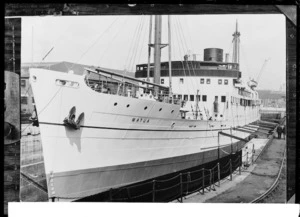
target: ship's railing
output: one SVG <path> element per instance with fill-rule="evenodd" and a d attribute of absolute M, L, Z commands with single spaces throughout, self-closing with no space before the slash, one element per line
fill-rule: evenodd
<path fill-rule="evenodd" d="M 233 174 L 240 174 L 247 162 L 242 162 L 242 151 L 238 150 L 234 153 L 228 153 L 222 149 L 219 149 L 227 155 L 214 162 L 184 170 L 171 174 L 159 177 L 155 179 L 145 181 L 140 183 L 118 188 L 112 188 L 105 192 L 97 195 L 92 195 L 85 198 L 78 198 L 56 197 L 55 200 L 64 199 L 71 199 L 79 201 L 98 201 L 121 202 L 166 202 L 173 201 L 177 199 L 179 202 L 183 202 L 183 198 L 190 194 L 197 192 L 204 194 L 213 190 L 221 185 L 221 180 L 228 179 L 232 182 Z"/>
<path fill-rule="evenodd" d="M 153 100 L 166 103 L 176 104 L 180 105 L 182 102 L 182 100 L 174 98 L 173 96 L 170 96 L 169 91 L 165 89 L 158 89 L 156 96 L 154 94 L 154 88 L 152 87 L 136 85 L 131 83 L 122 82 L 118 82 L 103 80 L 86 80 L 87 85 L 93 90 L 96 91 L 100 93 L 117 95 L 126 97 L 139 98 L 144 99 Z"/>
<path fill-rule="evenodd" d="M 189 171 L 184 171 L 165 178 L 160 178 L 148 181 L 147 182 L 117 189 L 110 189 L 109 192 L 110 197 L 108 201 L 119 202 L 169 202 L 177 199 L 179 202 L 183 202 L 183 198 L 190 194 L 198 192 L 202 194 L 209 191 L 216 190 L 216 186 L 220 187 L 220 181 L 225 178 L 232 180 L 232 174 L 238 169 L 239 173 L 241 173 L 241 168 L 243 165 L 240 154 L 230 157 L 227 162 L 217 163 L 211 167 L 198 169 Z"/>

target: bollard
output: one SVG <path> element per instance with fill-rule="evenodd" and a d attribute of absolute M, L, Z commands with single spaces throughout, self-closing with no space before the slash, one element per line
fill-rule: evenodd
<path fill-rule="evenodd" d="M 220 188 L 220 164 L 219 163 L 217 164 L 218 170 L 218 184 Z"/>
<path fill-rule="evenodd" d="M 155 182 L 157 181 L 153 180 L 152 194 L 152 202 L 155 202 Z"/>
<path fill-rule="evenodd" d="M 231 159 L 229 160 L 230 172 L 230 181 L 232 181 L 232 166 Z"/>
<path fill-rule="evenodd" d="M 182 173 L 180 173 L 180 190 L 181 204 L 183 201 L 182 195 L 183 193 L 183 188 L 182 177 Z"/>
<path fill-rule="evenodd" d="M 203 192 L 202 193 L 204 194 L 205 180 L 205 172 L 203 167 L 202 169 L 202 188 Z"/>

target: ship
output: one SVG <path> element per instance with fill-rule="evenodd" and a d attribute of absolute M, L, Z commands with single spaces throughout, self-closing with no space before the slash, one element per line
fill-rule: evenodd
<path fill-rule="evenodd" d="M 223 62 L 223 50 L 218 48 L 209 48 L 204 50 L 204 61 L 198 61 L 185 54 L 183 60 L 160 62 L 161 49 L 171 44 L 162 44 L 160 35 L 161 29 L 161 15 L 155 15 L 155 39 L 153 44 L 149 43 L 149 50 L 154 49 L 154 63 L 149 63 L 136 65 L 135 78 L 98 67 L 86 69 L 84 75 L 77 75 L 71 72 L 63 73 L 45 69 L 35 68 L 30 69 L 30 79 L 36 106 L 36 111 L 40 129 L 49 198 L 56 198 L 60 201 L 72 201 L 104 192 L 112 188 L 118 188 L 204 164 L 223 158 L 233 151 L 241 150 L 245 143 L 243 139 L 247 138 L 252 133 L 235 128 L 253 124 L 259 120 L 260 100 L 254 84 L 243 83 L 239 69 L 239 39 L 240 35 L 237 24 L 233 37 L 233 59 L 231 63 L 228 58 Z M 91 83 L 88 78 L 92 73 L 99 76 L 98 82 Z M 232 136 L 220 136 L 220 131 L 227 135 Z"/>

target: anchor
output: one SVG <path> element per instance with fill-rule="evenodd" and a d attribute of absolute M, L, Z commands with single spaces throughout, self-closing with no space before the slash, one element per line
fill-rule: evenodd
<path fill-rule="evenodd" d="M 66 117 L 63 121 L 64 125 L 71 128 L 76 129 L 74 130 L 80 129 L 80 125 L 82 120 L 84 116 L 84 112 L 81 113 L 78 118 L 76 122 L 75 120 L 76 116 L 75 112 L 76 114 L 76 108 L 77 107 L 73 106 L 70 111 L 68 117 Z"/>

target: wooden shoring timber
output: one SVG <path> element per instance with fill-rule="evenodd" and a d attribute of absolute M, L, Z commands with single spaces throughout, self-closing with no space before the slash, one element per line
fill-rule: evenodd
<path fill-rule="evenodd" d="M 42 191 L 46 193 L 48 193 L 47 189 L 46 189 L 41 185 L 34 180 L 32 179 L 28 176 L 22 172 L 20 172 L 21 178 L 25 179 L 27 181 L 32 184 L 36 187 Z"/>
<path fill-rule="evenodd" d="M 265 130 L 269 130 L 269 128 L 260 127 L 259 125 L 255 125 L 251 124 L 252 125 L 246 125 L 247 127 L 252 128 L 260 129 Z M 275 128 L 275 127 L 274 126 L 274 128 Z"/>
<path fill-rule="evenodd" d="M 226 136 L 239 140 L 246 142 L 250 141 L 249 140 L 239 137 L 229 134 L 225 133 L 220 131 L 221 132 L 218 132 L 219 135 L 223 135 Z"/>
<path fill-rule="evenodd" d="M 252 127 L 245 126 L 244 127 L 240 127 L 246 130 L 250 130 L 248 131 L 252 130 L 254 132 L 259 132 L 265 134 L 271 134 L 269 133 L 270 129 L 264 129 L 268 131 L 268 132 L 261 131 L 260 128 L 258 129 L 253 130 L 255 129 L 248 129 Z"/>
<path fill-rule="evenodd" d="M 244 127 L 240 127 L 236 128 L 233 128 L 233 130 L 237 131 L 246 132 L 244 133 L 249 133 L 253 134 L 255 131 L 248 129 L 250 130 L 246 129 L 242 128 Z"/>

